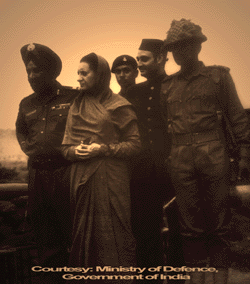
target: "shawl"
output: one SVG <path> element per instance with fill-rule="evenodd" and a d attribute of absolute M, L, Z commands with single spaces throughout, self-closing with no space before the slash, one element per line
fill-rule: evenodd
<path fill-rule="evenodd" d="M 64 138 L 62 144 L 65 145 L 78 145 L 82 142 L 88 144 L 95 142 L 100 144 L 103 143 L 105 144 L 118 142 L 117 138 L 114 134 L 115 130 L 115 124 L 112 120 L 112 112 L 119 107 L 131 105 L 127 100 L 120 96 L 113 93 L 109 87 L 111 75 L 110 69 L 107 61 L 102 57 L 97 55 L 98 61 L 95 84 L 91 91 L 81 92 L 75 99 L 69 111 L 66 126 Z"/>

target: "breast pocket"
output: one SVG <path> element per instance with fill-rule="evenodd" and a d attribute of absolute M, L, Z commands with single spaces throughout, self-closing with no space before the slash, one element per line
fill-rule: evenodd
<path fill-rule="evenodd" d="M 183 104 L 182 100 L 178 99 L 171 99 L 173 100 L 168 100 L 167 103 L 168 112 L 171 117 L 174 118 L 178 117 L 182 115 L 182 104 Z"/>
<path fill-rule="evenodd" d="M 31 111 L 25 114 L 25 120 L 28 126 L 29 127 L 33 125 L 37 122 L 38 118 L 38 115 L 37 110 L 32 110 L 34 111 Z"/>
<path fill-rule="evenodd" d="M 212 91 L 211 93 L 204 92 L 197 95 L 192 96 L 189 100 L 188 104 L 190 107 L 192 113 L 197 114 L 211 113 L 215 112 L 216 108 L 216 100 L 215 96 Z"/>
<path fill-rule="evenodd" d="M 55 131 L 59 132 L 64 131 L 67 118 L 70 106 L 69 105 L 62 108 L 55 108 L 50 112 L 49 119 L 50 124 L 53 129 L 54 127 L 54 131 Z"/>

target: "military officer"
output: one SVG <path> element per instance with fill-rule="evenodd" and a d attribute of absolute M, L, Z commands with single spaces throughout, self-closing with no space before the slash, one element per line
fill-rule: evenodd
<path fill-rule="evenodd" d="M 172 136 L 172 147 L 169 161 L 170 165 L 172 182 L 174 186 L 179 212 L 181 228 L 181 233 L 183 237 L 184 251 L 186 266 L 193 267 L 214 267 L 218 270 L 214 274 L 214 283 L 227 283 L 228 268 L 230 264 L 227 244 L 229 240 L 231 215 L 228 201 L 229 197 L 229 179 L 228 175 L 229 161 L 226 144 L 223 143 L 222 122 L 221 118 L 228 122 L 238 144 L 249 143 L 249 132 L 246 115 L 239 100 L 235 87 L 228 68 L 220 66 L 206 66 L 198 58 L 202 43 L 208 39 L 202 32 L 201 27 L 186 19 L 182 19 L 178 21 L 173 21 L 167 35 L 164 45 L 165 49 L 172 52 L 175 61 L 180 67 L 180 71 L 170 77 L 163 80 L 161 96 L 163 110 L 169 131 Z M 205 272 L 193 272 L 189 283 L 205 283 Z"/>
<path fill-rule="evenodd" d="M 112 65 L 111 72 L 115 74 L 116 78 L 117 81 L 121 88 L 120 92 L 117 94 L 119 94 L 124 97 L 128 88 L 134 85 L 135 85 L 135 81 L 138 75 L 137 63 L 135 59 L 131 56 L 127 55 L 122 55 L 117 57 L 114 61 Z"/>
<path fill-rule="evenodd" d="M 154 267 L 158 265 L 163 265 L 163 252 L 161 232 L 162 220 L 162 208 L 164 200 L 171 198 L 170 188 L 167 181 L 165 162 L 169 152 L 170 142 L 168 135 L 165 129 L 165 125 L 160 112 L 160 92 L 162 80 L 167 77 L 165 70 L 166 56 L 166 52 L 162 53 L 163 41 L 158 39 L 143 39 L 139 48 L 137 56 L 138 66 L 142 76 L 147 79 L 147 81 L 137 84 L 129 88 L 127 92 L 126 97 L 135 107 L 138 119 L 139 130 L 143 149 L 141 154 L 135 159 L 131 185 L 132 203 L 133 212 L 132 213 L 134 229 L 137 240 L 139 266 L 146 267 Z M 181 247 L 176 237 L 175 241 L 177 245 L 172 245 L 174 258 L 170 259 L 170 254 L 168 264 L 175 266 L 174 259 L 179 261 L 179 251 Z M 174 223 L 178 226 L 177 218 L 176 217 Z"/>
<path fill-rule="evenodd" d="M 22 150 L 28 157 L 29 179 L 29 192 L 30 190 L 29 203 L 30 217 L 36 238 L 40 256 L 41 266 L 58 267 L 67 264 L 67 259 L 68 235 L 70 232 L 70 221 L 68 217 L 69 200 L 67 172 L 68 163 L 62 156 L 59 150 L 64 134 L 66 119 L 72 101 L 79 92 L 68 87 L 63 87 L 56 79 L 60 74 L 62 67 L 62 63 L 60 57 L 48 47 L 40 44 L 33 43 L 25 45 L 21 49 L 21 55 L 26 68 L 29 83 L 34 93 L 24 98 L 20 103 L 18 116 L 16 122 L 16 135 Z M 43 283 L 55 283 L 58 273 L 44 273 L 45 278 Z"/>

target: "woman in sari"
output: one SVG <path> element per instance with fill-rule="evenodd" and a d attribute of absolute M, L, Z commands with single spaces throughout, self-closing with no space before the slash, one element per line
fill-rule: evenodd
<path fill-rule="evenodd" d="M 73 225 L 72 243 L 69 266 L 80 267 L 110 266 L 114 267 L 125 266 L 136 266 L 136 249 L 131 227 L 130 191 L 129 186 L 129 159 L 140 151 L 140 142 L 137 125 L 137 118 L 130 103 L 122 97 L 113 93 L 109 87 L 111 75 L 108 63 L 105 59 L 93 53 L 82 57 L 78 70 L 78 80 L 81 90 L 80 94 L 74 101 L 69 111 L 63 143 L 63 155 L 73 162 L 71 169 L 71 210 Z"/>

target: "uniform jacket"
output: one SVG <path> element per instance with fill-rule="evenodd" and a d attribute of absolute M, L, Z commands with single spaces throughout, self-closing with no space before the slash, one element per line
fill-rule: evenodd
<path fill-rule="evenodd" d="M 227 117 L 238 143 L 249 143 L 249 133 L 248 120 L 245 112 L 238 97 L 236 89 L 228 68 L 220 66 L 205 66 L 201 61 L 199 68 L 193 73 L 185 77 L 179 72 L 167 78 L 163 81 L 161 93 L 161 103 L 163 112 L 168 125 L 168 131 L 173 134 L 196 133 L 218 129 L 219 128 L 217 110 L 223 108 L 223 112 Z"/>
<path fill-rule="evenodd" d="M 51 99 L 44 103 L 38 100 L 35 92 L 29 96 L 24 98 L 20 103 L 18 115 L 16 122 L 16 135 L 19 143 L 24 153 L 32 157 L 42 157 L 40 158 L 55 156 L 60 156 L 59 150 L 56 148 L 61 145 L 65 129 L 66 121 L 68 113 L 71 103 L 78 93 L 78 91 L 71 88 L 62 86 L 58 82 L 58 87 Z"/>

